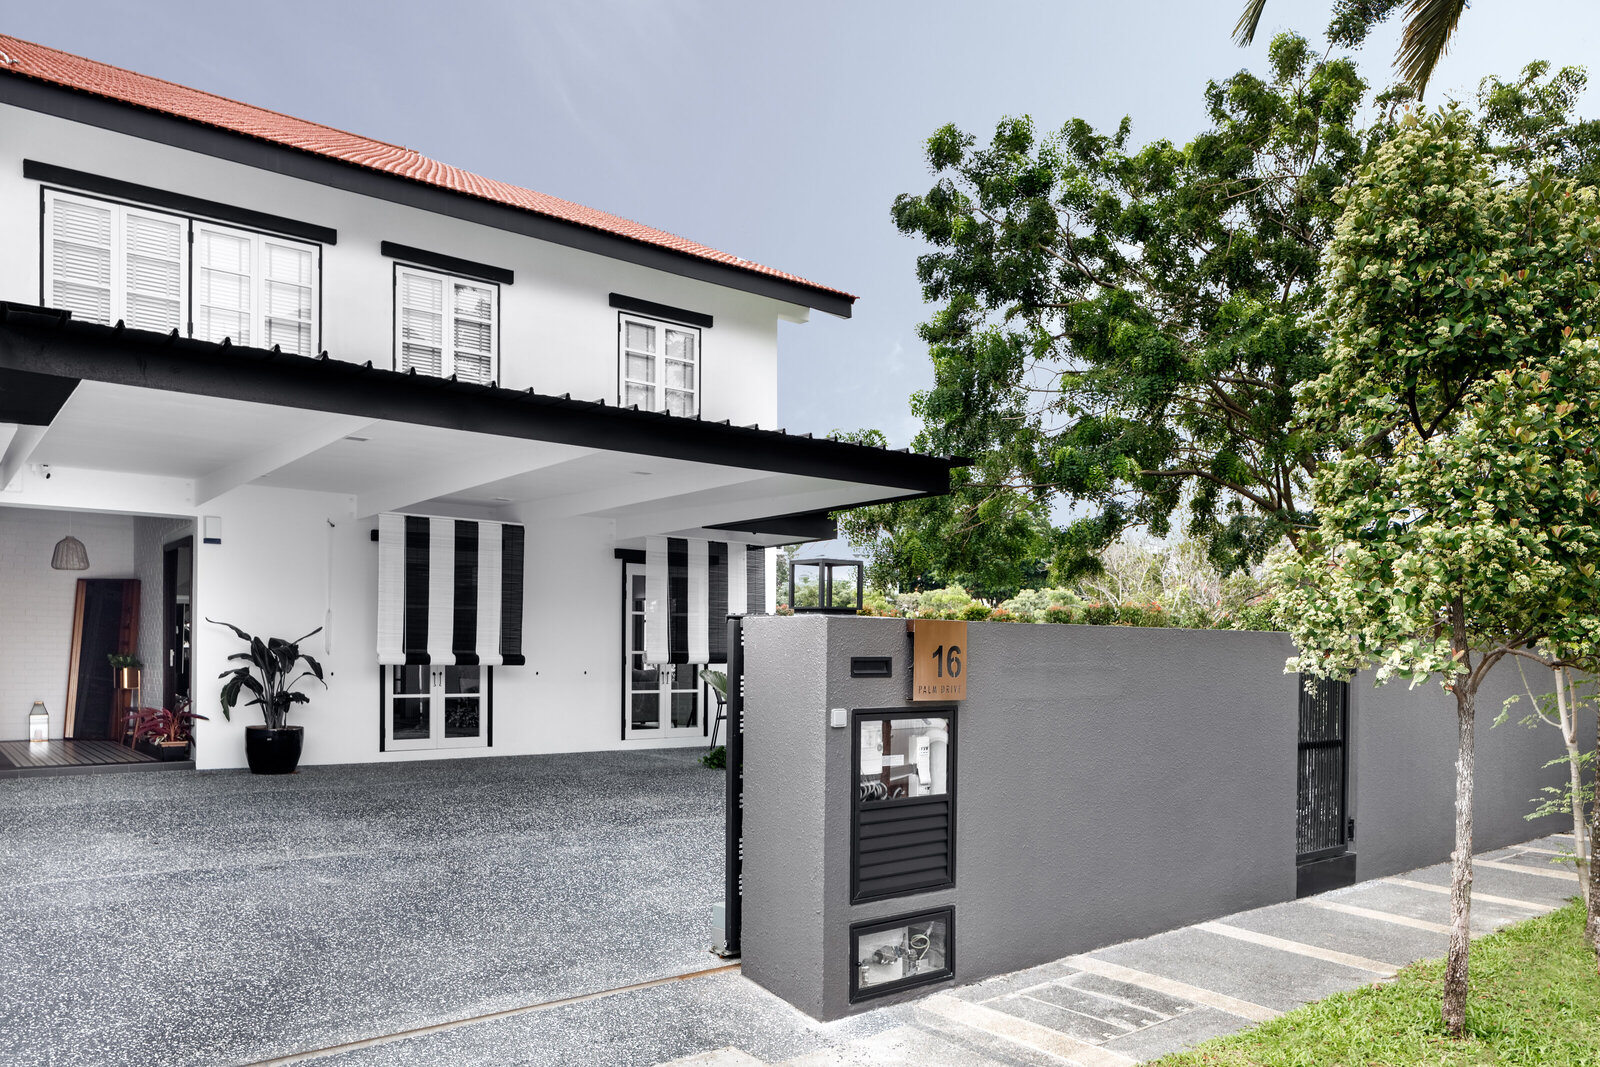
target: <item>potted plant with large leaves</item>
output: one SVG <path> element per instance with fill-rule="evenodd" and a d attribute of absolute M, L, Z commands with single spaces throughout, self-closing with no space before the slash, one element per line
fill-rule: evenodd
<path fill-rule="evenodd" d="M 303 748 L 303 727 L 287 725 L 286 718 L 292 705 L 306 703 L 310 697 L 293 688 L 308 677 L 326 685 L 321 665 L 311 656 L 300 653 L 299 643 L 321 631 L 321 627 L 293 641 L 277 638 L 262 639 L 249 634 L 234 625 L 206 619 L 227 627 L 249 645 L 249 651 L 233 654 L 227 659 L 243 664 L 218 675 L 226 680 L 221 693 L 221 708 L 228 720 L 243 690 L 254 696 L 245 706 L 261 706 L 265 724 L 246 726 L 246 755 L 251 771 L 258 774 L 286 774 L 294 772 Z"/>

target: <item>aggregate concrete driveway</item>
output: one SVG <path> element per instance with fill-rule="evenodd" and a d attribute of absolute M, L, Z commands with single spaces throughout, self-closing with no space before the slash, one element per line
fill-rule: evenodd
<path fill-rule="evenodd" d="M 696 750 L 669 750 L 305 768 L 294 776 L 270 779 L 242 772 L 122 774 L 0 781 L 0 1062 L 13 1067 L 241 1064 L 711 967 L 719 962 L 707 952 L 712 903 L 722 897 L 722 775 L 695 764 Z"/>

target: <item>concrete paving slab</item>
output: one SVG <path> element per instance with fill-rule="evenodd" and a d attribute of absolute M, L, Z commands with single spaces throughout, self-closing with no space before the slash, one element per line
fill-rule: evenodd
<path fill-rule="evenodd" d="M 1035 1023 L 1080 1041 L 1099 1044 L 1130 1032 L 1134 1028 L 1097 1016 L 1070 1009 L 1030 995 L 1018 994 L 983 1003 L 985 1007 Z"/>
<path fill-rule="evenodd" d="M 1552 906 L 1529 901 L 1486 893 L 1480 888 L 1474 887 L 1472 895 L 1473 901 L 1501 904 L 1526 912 L 1530 915 L 1543 914 L 1552 910 Z M 1433 893 L 1437 895 L 1449 895 L 1451 888 L 1447 885 L 1437 885 L 1413 880 L 1398 876 L 1383 879 L 1396 885 Z"/>
<path fill-rule="evenodd" d="M 1449 897 L 1427 893 L 1385 881 L 1370 881 L 1319 895 L 1318 900 L 1355 905 L 1366 909 L 1408 917 L 1448 927 L 1450 919 Z M 1475 900 L 1472 908 L 1471 921 L 1473 934 L 1486 934 L 1501 926 L 1528 918 L 1526 910 Z"/>
<path fill-rule="evenodd" d="M 1281 1011 L 1371 982 L 1374 977 L 1370 972 L 1254 945 L 1193 929 L 1186 929 L 1096 951 L 1094 957 L 1149 972 Z"/>
<path fill-rule="evenodd" d="M 1107 998 L 1126 1003 L 1161 1017 L 1168 1018 L 1196 1010 L 1200 1007 L 1198 1003 L 1142 986 L 1091 973 L 1082 972 L 1065 980 L 1064 984 Z"/>
<path fill-rule="evenodd" d="M 1575 881 L 1569 886 L 1560 881 L 1518 871 L 1484 867 L 1474 864 L 1475 911 L 1477 910 L 1476 891 L 1541 903 L 1553 908 L 1562 906 L 1579 892 Z M 1403 876 L 1408 880 L 1424 882 L 1449 887 L 1451 880 L 1449 865 L 1435 865 L 1408 872 Z"/>
<path fill-rule="evenodd" d="M 1104 1020 L 1117 1028 L 1109 1036 L 1114 1037 L 1164 1021 L 1171 1016 L 1140 1007 L 1123 999 L 1105 996 L 1077 986 L 1057 983 L 1033 989 L 1027 996 L 1033 999 L 1046 1002 L 1094 1018 Z"/>
<path fill-rule="evenodd" d="M 1240 1031 L 1254 1025 L 1250 1020 L 1209 1007 L 1203 1007 L 1108 1042 L 1107 1047 L 1139 1061 L 1158 1058 L 1167 1054 L 1188 1049 L 1206 1040 Z"/>
<path fill-rule="evenodd" d="M 1227 923 L 1265 934 L 1294 939 L 1338 951 L 1344 951 L 1401 965 L 1443 954 L 1448 942 L 1444 935 L 1399 926 L 1375 919 L 1331 912 L 1295 901 L 1228 916 Z"/>
<path fill-rule="evenodd" d="M 1077 969 L 1061 961 L 1056 961 L 1048 964 L 985 979 L 976 983 L 947 990 L 950 995 L 966 1000 L 981 1002 L 1042 986 L 1079 973 Z"/>

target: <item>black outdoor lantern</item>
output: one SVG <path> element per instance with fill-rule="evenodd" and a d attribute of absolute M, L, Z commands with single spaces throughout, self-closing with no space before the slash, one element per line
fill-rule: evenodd
<path fill-rule="evenodd" d="M 788 603 L 795 613 L 857 614 L 863 605 L 864 563 L 858 560 L 810 558 L 791 560 L 789 570 Z M 803 605 L 797 599 L 797 591 L 804 593 L 810 598 L 811 581 L 801 581 L 797 586 L 797 574 L 802 568 L 815 571 L 815 602 Z"/>

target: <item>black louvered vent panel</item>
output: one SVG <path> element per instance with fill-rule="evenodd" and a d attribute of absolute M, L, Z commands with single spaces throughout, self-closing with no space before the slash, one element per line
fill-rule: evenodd
<path fill-rule="evenodd" d="M 950 799 L 943 797 L 915 803 L 893 803 L 862 807 L 857 812 L 857 876 L 854 895 L 855 900 L 892 896 L 950 884 L 953 880 L 952 854 L 953 832 Z"/>

